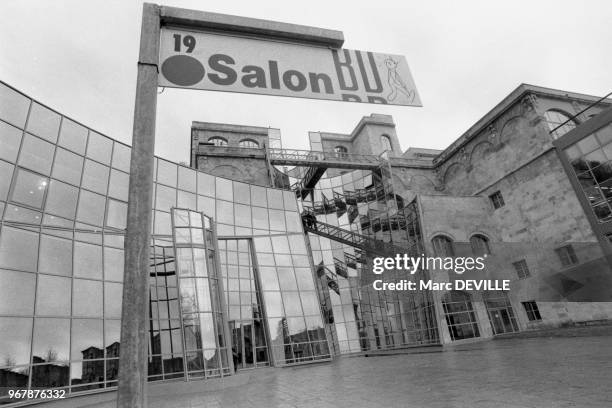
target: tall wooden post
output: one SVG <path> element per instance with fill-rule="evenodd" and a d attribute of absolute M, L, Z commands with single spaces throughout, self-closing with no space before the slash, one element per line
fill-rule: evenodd
<path fill-rule="evenodd" d="M 160 25 L 160 11 L 157 5 L 145 3 L 143 9 L 135 104 L 130 171 L 127 222 L 127 232 L 125 242 L 124 278 L 117 404 L 117 408 L 146 408 L 147 357 L 148 347 L 148 287 L 149 283 L 151 224 L 155 133 Z"/>

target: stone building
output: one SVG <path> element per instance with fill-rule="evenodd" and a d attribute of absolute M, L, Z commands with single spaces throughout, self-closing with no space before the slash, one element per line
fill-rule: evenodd
<path fill-rule="evenodd" d="M 564 153 L 556 146 L 570 133 L 593 121 L 611 105 L 609 100 L 601 101 L 596 97 L 522 84 L 443 151 L 423 148 L 410 148 L 402 152 L 392 116 L 376 114 L 363 117 L 350 134 L 309 132 L 311 152 L 326 152 L 322 157 L 305 157 L 301 167 L 298 160 L 290 162 L 299 166 L 288 172 L 294 189 L 301 188 L 306 180 L 313 194 L 302 194 L 302 209 L 314 209 L 320 221 L 400 246 L 406 241 L 392 220 L 411 202 L 416 210 L 424 254 L 461 257 L 487 253 L 487 269 L 479 278 L 511 280 L 511 289 L 506 293 L 479 291 L 456 293 L 433 292 L 437 326 L 443 343 L 538 328 L 582 324 L 611 319 L 612 313 L 612 292 L 608 289 L 612 279 L 608 260 L 610 231 L 600 225 L 611 217 L 605 187 L 589 187 L 586 198 L 580 186 L 584 181 L 575 175 Z M 347 222 L 337 205 L 354 191 L 343 185 L 350 174 L 359 173 L 365 158 L 360 156 L 379 157 L 388 167 L 388 188 L 393 191 L 394 203 L 376 200 Z M 282 154 L 261 151 L 278 170 L 286 163 Z M 331 239 L 327 245 L 338 253 L 352 254 L 353 249 Z M 458 278 L 443 271 L 430 270 L 433 280 L 446 281 Z M 359 303 L 347 295 L 346 301 L 336 300 L 336 315 L 346 305 Z M 324 262 L 329 269 L 335 270 L 344 254 Z M 326 239 L 309 232 L 313 249 Z M 321 169 L 318 181 L 307 180 L 317 165 Z M 601 147 L 595 162 L 602 163 L 609 158 Z M 589 204 L 595 188 L 599 197 L 593 210 Z M 360 284 L 346 283 L 353 290 L 359 290 Z M 357 275 L 367 274 L 371 261 Z M 345 279 L 336 273 L 334 279 L 341 282 Z M 359 317 L 351 317 L 346 322 L 359 321 Z M 349 341 L 351 334 L 338 336 Z M 355 339 L 362 336 L 353 328 Z M 231 157 L 235 167 L 240 162 Z M 583 171 L 590 169 L 583 161 Z M 342 351 L 354 349 L 347 345 Z"/>

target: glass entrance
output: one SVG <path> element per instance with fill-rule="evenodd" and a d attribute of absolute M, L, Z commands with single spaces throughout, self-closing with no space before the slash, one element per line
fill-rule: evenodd
<path fill-rule="evenodd" d="M 505 292 L 483 292 L 483 297 L 494 335 L 516 332 L 518 331 L 518 325 L 515 318 L 511 304 Z"/>
<path fill-rule="evenodd" d="M 232 356 L 235 370 L 245 369 L 268 366 L 269 362 L 267 346 L 265 335 L 264 322 L 261 310 L 261 296 L 256 283 L 254 263 L 252 258 L 251 241 L 247 239 L 232 239 L 230 240 L 220 240 L 219 245 L 221 249 L 221 268 L 227 295 L 228 322 L 232 338 Z"/>

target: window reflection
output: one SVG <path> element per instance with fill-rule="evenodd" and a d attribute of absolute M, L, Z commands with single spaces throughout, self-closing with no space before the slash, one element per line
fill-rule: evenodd
<path fill-rule="evenodd" d="M 33 348 L 32 350 L 34 363 L 50 363 L 48 362 L 59 363 L 68 360 L 69 355 L 70 319 L 46 318 L 36 318 L 34 322 L 34 329 Z"/>
<path fill-rule="evenodd" d="M 0 331 L 0 366 L 13 366 L 17 365 L 28 364 L 30 360 L 30 349 L 32 334 L 32 318 L 0 317 L 0 327 L 3 327 Z"/>
<path fill-rule="evenodd" d="M 85 319 L 72 319 L 71 354 L 71 358 L 74 360 L 83 360 L 104 358 L 103 339 L 102 332 L 103 320 Z"/>
<path fill-rule="evenodd" d="M 44 197 L 49 183 L 48 178 L 22 169 L 18 169 L 12 196 L 12 201 L 36 208 L 42 208 Z"/>

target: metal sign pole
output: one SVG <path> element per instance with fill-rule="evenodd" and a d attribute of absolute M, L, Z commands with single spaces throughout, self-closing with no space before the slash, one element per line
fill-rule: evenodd
<path fill-rule="evenodd" d="M 157 5 L 145 3 L 143 9 L 135 104 L 129 186 L 129 194 L 125 248 L 124 279 L 117 403 L 117 408 L 144 408 L 146 404 L 148 310 L 148 291 L 150 268 L 150 248 L 155 132 L 158 72 L 160 21 L 160 11 Z"/>

